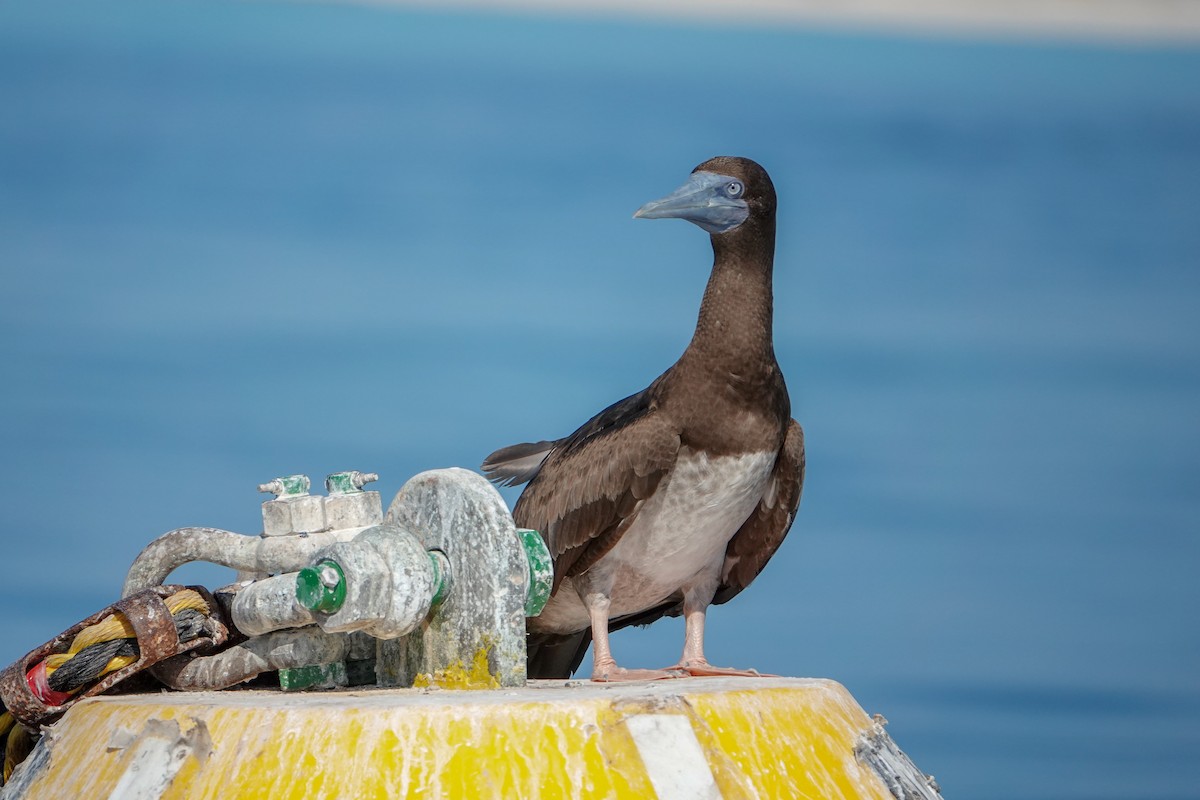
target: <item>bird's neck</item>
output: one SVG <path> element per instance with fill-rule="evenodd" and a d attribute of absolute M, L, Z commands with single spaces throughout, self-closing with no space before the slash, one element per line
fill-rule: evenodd
<path fill-rule="evenodd" d="M 716 369 L 740 374 L 759 365 L 767 367 L 774 364 L 772 337 L 773 319 L 772 283 L 774 248 L 774 219 L 738 231 L 738 235 L 713 235 L 714 265 L 704 294 L 694 335 L 688 350 L 689 355 L 701 358 Z"/>

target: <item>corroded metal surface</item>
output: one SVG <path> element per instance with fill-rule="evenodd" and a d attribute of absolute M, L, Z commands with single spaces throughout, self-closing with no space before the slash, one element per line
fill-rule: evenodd
<path fill-rule="evenodd" d="M 411 686 L 420 678 L 436 685 L 469 687 L 518 686 L 525 684 L 525 606 L 530 573 L 526 555 L 507 507 L 497 491 L 481 475 L 455 468 L 424 472 L 409 480 L 395 497 L 387 513 L 385 522 L 412 531 L 425 549 L 442 552 L 448 561 L 454 588 L 417 631 L 394 642 L 379 642 L 377 668 L 380 686 Z"/>
<path fill-rule="evenodd" d="M 166 659 L 201 648 L 218 646 L 226 641 L 230 632 L 218 604 L 208 590 L 198 586 L 167 585 L 153 587 L 127 597 L 115 604 L 92 615 L 16 661 L 0 674 L 0 694 L 7 708 L 19 722 L 31 728 L 50 722 L 62 716 L 68 708 L 80 700 L 106 691 L 127 678 Z M 139 657 L 134 663 L 108 674 L 61 705 L 48 705 L 30 691 L 25 676 L 30 669 L 52 654 L 66 652 L 78 633 L 110 616 L 116 610 L 124 615 L 137 635 Z M 198 592 L 209 606 L 210 612 L 204 636 L 180 643 L 174 620 L 163 600 L 186 588 Z"/>
<path fill-rule="evenodd" d="M 315 553 L 336 541 L 353 537 L 360 529 L 338 530 L 304 536 L 281 536 L 265 538 L 205 527 L 190 527 L 168 532 L 152 542 L 140 553 L 128 571 L 122 594 L 127 596 L 143 589 L 158 585 L 179 566 L 194 561 L 205 561 L 250 573 L 274 573 L 294 571 L 306 566 Z"/>
<path fill-rule="evenodd" d="M 328 634 L 313 626 L 275 632 L 252 638 L 212 655 L 185 656 L 164 662 L 155 669 L 155 677 L 172 688 L 182 691 L 200 691 L 224 689 L 242 683 L 268 671 L 331 663 L 345 659 L 351 653 L 352 641 L 347 635 Z"/>
<path fill-rule="evenodd" d="M 232 620 L 237 629 L 247 636 L 256 636 L 280 629 L 301 627 L 315 623 L 315 615 L 298 602 L 296 595 L 296 573 L 285 573 L 255 581 L 242 588 L 234 595 L 232 603 Z"/>
<path fill-rule="evenodd" d="M 393 639 L 411 633 L 429 613 L 435 589 L 434 568 L 421 542 L 410 532 L 389 520 L 386 524 L 367 529 L 350 541 L 335 544 L 317 554 L 315 561 L 334 561 L 343 572 L 346 595 L 341 607 L 330 613 L 316 613 L 316 622 L 327 632 L 363 631 L 379 639 Z"/>
<path fill-rule="evenodd" d="M 311 496 L 307 476 L 288 476 L 259 487 L 279 496 L 263 504 L 264 535 L 254 537 L 211 528 L 182 528 L 164 535 L 145 548 L 128 571 L 124 590 L 127 595 L 158 583 L 184 562 L 202 560 L 234 568 L 243 580 L 232 600 L 231 616 L 240 632 L 253 637 L 315 623 L 328 633 L 364 631 L 383 641 L 405 637 L 403 642 L 379 645 L 376 673 L 382 685 L 410 685 L 422 681 L 442 686 L 482 687 L 523 685 L 525 678 L 524 616 L 540 613 L 552 580 L 552 565 L 538 533 L 517 532 L 505 502 L 485 479 L 463 469 L 424 472 L 409 481 L 397 496 L 382 524 L 326 529 L 332 519 L 348 526 L 380 521 L 379 493 L 361 491 L 377 475 L 354 472 L 335 473 L 327 479 L 328 497 Z M 207 686 L 229 685 L 249 677 L 236 669 L 263 671 L 263 660 L 252 645 L 228 656 L 225 662 L 210 661 L 162 671 L 167 680 L 198 687 L 200 680 L 215 680 Z M 325 561 L 338 564 L 344 578 L 334 588 L 343 592 L 342 602 L 326 605 L 297 600 L 295 571 L 310 572 Z"/>

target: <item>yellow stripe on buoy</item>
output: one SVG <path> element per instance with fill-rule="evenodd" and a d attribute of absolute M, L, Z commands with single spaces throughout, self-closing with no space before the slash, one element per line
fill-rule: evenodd
<path fill-rule="evenodd" d="M 108 797 L 119 787 L 123 796 L 185 800 L 204 798 L 662 798 L 862 798 L 888 800 L 893 796 L 869 764 L 859 759 L 862 742 L 877 728 L 842 686 L 827 680 L 708 678 L 611 685 L 536 682 L 527 688 L 464 692 L 424 689 L 293 693 L 238 691 L 95 697 L 74 705 L 43 741 L 50 757 L 30 759 L 30 774 L 23 777 L 26 798 Z"/>

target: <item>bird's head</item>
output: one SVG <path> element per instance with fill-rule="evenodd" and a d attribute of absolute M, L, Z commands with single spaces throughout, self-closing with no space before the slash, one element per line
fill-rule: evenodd
<path fill-rule="evenodd" d="M 776 204 L 776 197 L 773 185 L 767 173 L 759 164 L 747 158 L 720 156 L 711 159 L 697 166 L 686 183 L 670 195 L 644 205 L 634 214 L 634 218 L 680 218 L 692 222 L 715 236 L 726 234 L 738 229 L 750 218 L 773 220 Z"/>

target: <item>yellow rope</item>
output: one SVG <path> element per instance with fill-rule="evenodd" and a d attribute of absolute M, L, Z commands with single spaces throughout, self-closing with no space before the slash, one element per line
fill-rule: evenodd
<path fill-rule="evenodd" d="M 8 739 L 4 744 L 4 753 L 3 762 L 0 766 L 0 786 L 7 783 L 12 772 L 20 761 L 15 758 L 21 754 L 15 750 L 10 758 L 8 747 Z M 15 729 L 16 721 L 10 712 L 5 711 L 0 717 L 0 738 L 7 736 L 11 739 L 10 734 L 14 736 L 19 728 Z M 14 748 L 18 747 L 14 743 Z"/>
<path fill-rule="evenodd" d="M 186 609 L 196 610 L 207 616 L 210 612 L 209 607 L 200 594 L 194 590 L 185 589 L 167 598 L 166 603 L 172 615 Z"/>
<path fill-rule="evenodd" d="M 136 638 L 136 634 L 125 616 L 119 612 L 115 612 L 100 622 L 85 628 L 77 634 L 67 652 L 49 656 L 45 660 L 47 677 L 86 647 L 118 639 Z M 166 599 L 165 603 L 172 616 L 186 609 L 196 610 L 208 616 L 210 609 L 200 594 L 194 590 L 186 589 L 172 595 Z M 100 676 L 113 672 L 137 661 L 138 656 L 117 656 L 110 660 L 101 672 Z"/>
<path fill-rule="evenodd" d="M 116 639 L 136 638 L 136 634 L 133 628 L 124 615 L 115 611 L 112 615 L 98 623 L 84 629 L 76 636 L 67 652 L 60 655 L 72 656 L 87 647 Z"/>
<path fill-rule="evenodd" d="M 32 748 L 33 738 L 28 730 L 21 726 L 16 726 L 9 734 L 6 742 L 3 769 L 3 782 L 7 783 L 16 767 L 23 761 Z"/>

